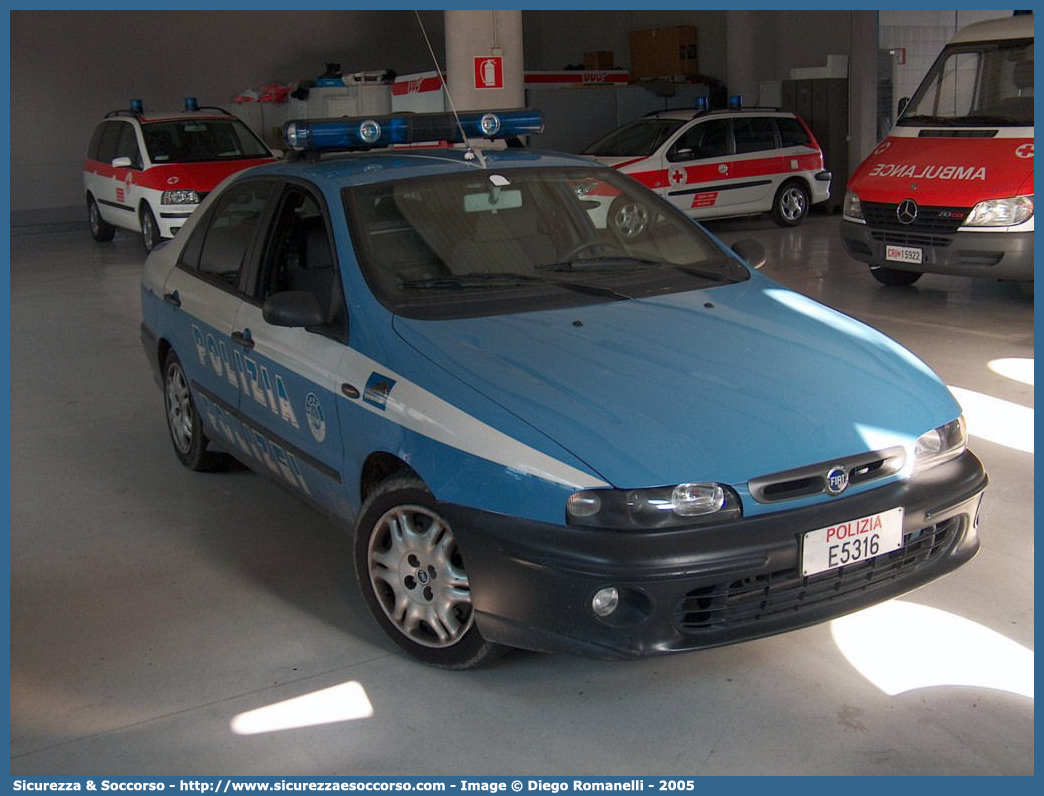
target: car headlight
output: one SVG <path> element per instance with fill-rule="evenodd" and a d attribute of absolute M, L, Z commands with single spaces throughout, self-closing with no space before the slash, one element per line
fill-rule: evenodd
<path fill-rule="evenodd" d="M 576 526 L 634 530 L 675 528 L 714 522 L 723 522 L 740 517 L 742 512 L 738 496 L 729 487 L 712 483 L 686 483 L 675 486 L 634 490 L 600 489 L 585 490 L 571 495 L 566 508 L 568 524 Z"/>
<path fill-rule="evenodd" d="M 861 206 L 861 202 L 859 197 L 854 191 L 846 191 L 843 206 L 843 215 L 854 220 L 863 220 L 864 218 Z"/>
<path fill-rule="evenodd" d="M 200 200 L 198 193 L 194 190 L 171 190 L 162 192 L 161 200 L 161 204 L 167 205 L 176 204 L 198 204 Z"/>
<path fill-rule="evenodd" d="M 1011 226 L 1020 224 L 1032 217 L 1034 210 L 1033 196 L 1020 196 L 1015 198 L 986 200 L 976 204 L 963 224 L 965 226 L 993 227 L 998 226 Z"/>
<path fill-rule="evenodd" d="M 921 435 L 915 444 L 913 474 L 916 475 L 945 462 L 958 457 L 966 450 L 967 436 L 965 419 L 962 414 L 955 420 Z"/>

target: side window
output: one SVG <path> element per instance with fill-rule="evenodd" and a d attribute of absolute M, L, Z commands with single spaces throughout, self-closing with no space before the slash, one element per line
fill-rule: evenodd
<path fill-rule="evenodd" d="M 776 147 L 775 130 L 775 125 L 771 117 L 738 117 L 733 119 L 733 132 L 737 154 L 769 150 Z"/>
<path fill-rule="evenodd" d="M 797 119 L 788 117 L 782 117 L 776 119 L 780 135 L 781 143 L 781 147 L 808 146 L 810 143 L 809 137 L 804 127 L 799 123 Z"/>
<path fill-rule="evenodd" d="M 260 300 L 273 294 L 286 291 L 304 291 L 314 295 L 325 317 L 324 327 L 311 329 L 343 341 L 347 331 L 347 317 L 340 278 L 327 219 L 320 204 L 312 194 L 298 186 L 289 186 L 281 198 L 273 223 L 268 245 L 264 258 Z"/>
<path fill-rule="evenodd" d="M 121 128 L 116 147 L 114 158 L 126 157 L 130 159 L 132 168 L 140 170 L 143 164 L 135 130 L 133 125 L 129 123 L 118 123 L 118 127 Z"/>
<path fill-rule="evenodd" d="M 671 162 L 695 159 L 722 157 L 729 153 L 729 121 L 725 119 L 710 119 L 694 125 L 688 130 L 684 132 L 671 148 L 668 154 L 668 158 Z"/>
<path fill-rule="evenodd" d="M 109 121 L 101 124 L 96 130 L 90 146 L 89 158 L 108 164 L 117 157 L 116 152 L 121 130 L 125 125 L 119 122 Z"/>
<path fill-rule="evenodd" d="M 179 265 L 220 284 L 238 289 L 242 270 L 266 205 L 274 192 L 276 183 L 271 180 L 251 180 L 247 179 L 235 185 L 223 193 L 207 217 L 196 228 L 191 239 L 184 250 Z"/>
<path fill-rule="evenodd" d="M 103 122 L 96 127 L 92 135 L 88 148 L 86 157 L 91 160 L 100 160 L 101 147 L 101 143 L 108 123 Z"/>

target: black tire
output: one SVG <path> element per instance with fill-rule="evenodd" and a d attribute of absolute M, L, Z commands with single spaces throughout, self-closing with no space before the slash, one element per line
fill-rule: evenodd
<path fill-rule="evenodd" d="M 154 215 L 147 204 L 143 204 L 140 211 L 140 221 L 143 245 L 146 253 L 151 252 L 162 240 L 159 228 Z"/>
<path fill-rule="evenodd" d="M 173 350 L 168 353 L 164 364 L 163 379 L 164 403 L 168 429 L 175 453 L 182 464 L 194 471 L 207 472 L 225 468 L 231 459 L 228 454 L 208 451 L 209 440 L 203 432 L 201 420 L 193 401 L 187 377 L 178 357 Z"/>
<path fill-rule="evenodd" d="M 881 283 L 890 286 L 902 287 L 912 285 L 922 276 L 922 272 L 906 271 L 882 266 L 870 267 L 871 275 Z"/>
<path fill-rule="evenodd" d="M 115 233 L 115 227 L 104 220 L 101 215 L 95 199 L 92 195 L 88 194 L 87 201 L 88 218 L 91 234 L 94 240 L 100 242 L 107 242 L 112 241 Z"/>
<path fill-rule="evenodd" d="M 356 526 L 354 544 L 356 575 L 370 611 L 386 634 L 406 652 L 424 662 L 447 669 L 464 670 L 486 663 L 504 652 L 506 648 L 483 640 L 474 622 L 468 576 L 453 531 L 439 513 L 436 501 L 420 480 L 410 476 L 393 476 L 377 486 L 364 503 Z"/>
<path fill-rule="evenodd" d="M 806 186 L 799 181 L 791 180 L 781 186 L 774 197 L 771 214 L 774 222 L 778 225 L 784 227 L 792 227 L 801 223 L 808 214 L 810 203 L 810 195 Z"/>
<path fill-rule="evenodd" d="M 623 241 L 630 242 L 640 240 L 647 232 L 650 221 L 650 210 L 647 206 L 626 196 L 618 196 L 610 205 L 608 216 L 608 223 L 613 232 Z"/>

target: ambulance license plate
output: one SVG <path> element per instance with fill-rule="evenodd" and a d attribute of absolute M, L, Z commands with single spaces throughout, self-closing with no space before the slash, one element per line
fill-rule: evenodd
<path fill-rule="evenodd" d="M 886 248 L 886 259 L 889 261 L 919 264 L 923 263 L 923 250 L 919 248 L 888 245 Z"/>
<path fill-rule="evenodd" d="M 840 523 L 804 533 L 802 549 L 802 573 L 806 576 L 866 560 L 901 548 L 903 543 L 903 508 L 899 507 L 884 512 Z"/>

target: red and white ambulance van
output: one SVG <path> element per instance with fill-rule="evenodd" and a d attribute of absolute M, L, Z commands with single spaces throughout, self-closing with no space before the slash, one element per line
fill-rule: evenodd
<path fill-rule="evenodd" d="M 1019 15 L 969 25 L 958 32 L 947 45 L 901 113 L 893 129 L 856 170 L 847 185 L 840 233 L 849 255 L 869 264 L 873 276 L 886 285 L 912 285 L 924 272 L 1032 282 L 1034 209 L 1033 15 Z"/>

